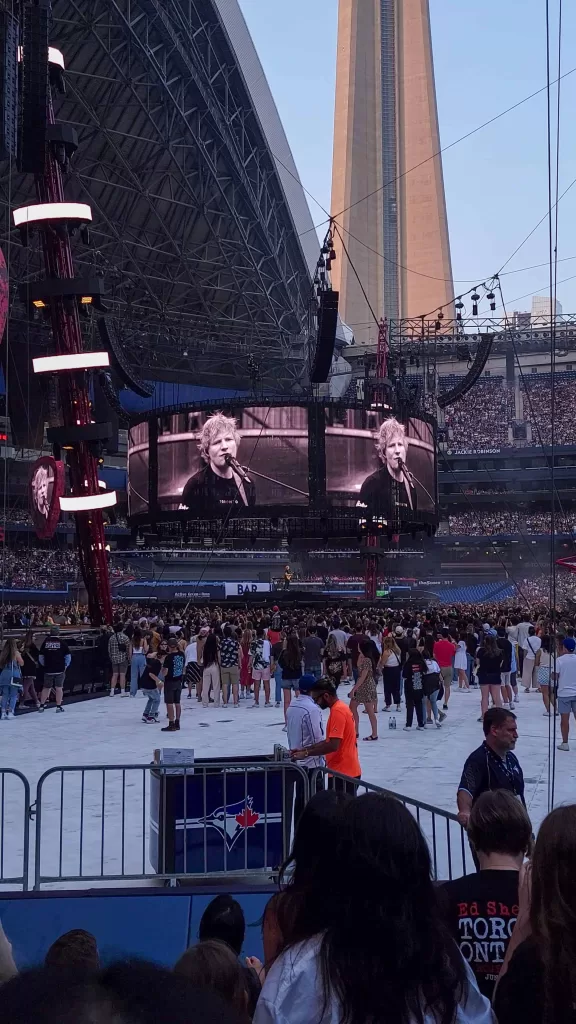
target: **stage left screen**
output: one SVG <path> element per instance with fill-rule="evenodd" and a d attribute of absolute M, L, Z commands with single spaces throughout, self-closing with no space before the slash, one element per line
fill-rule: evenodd
<path fill-rule="evenodd" d="M 230 512 L 241 514 L 260 506 L 302 506 L 308 504 L 308 410 L 299 406 L 230 408 L 217 413 L 195 410 L 158 418 L 158 504 L 161 511 L 185 511 L 193 518 L 223 517 Z M 131 431 L 129 457 L 130 514 L 146 511 L 148 506 L 149 442 L 145 433 L 135 434 L 144 424 Z"/>

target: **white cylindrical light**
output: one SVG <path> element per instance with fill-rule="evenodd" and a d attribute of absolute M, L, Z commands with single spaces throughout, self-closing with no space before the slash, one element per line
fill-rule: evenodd
<path fill-rule="evenodd" d="M 89 352 L 59 355 L 35 358 L 33 360 L 34 373 L 58 372 L 68 370 L 80 370 L 101 367 L 106 367 L 110 365 L 108 352 Z"/>
<path fill-rule="evenodd" d="M 116 491 L 105 492 L 107 493 L 84 496 L 64 496 L 60 498 L 60 507 L 62 511 L 74 512 L 89 511 L 111 507 L 117 503 L 117 498 Z"/>
<path fill-rule="evenodd" d="M 19 227 L 35 223 L 40 221 L 59 220 L 69 221 L 76 220 L 83 222 L 92 221 L 92 214 L 90 206 L 84 203 L 61 202 L 59 203 L 51 203 L 37 204 L 19 208 L 13 211 L 14 226 Z"/>

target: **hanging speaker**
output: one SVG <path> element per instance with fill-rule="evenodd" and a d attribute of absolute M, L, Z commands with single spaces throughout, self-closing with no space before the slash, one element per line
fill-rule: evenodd
<path fill-rule="evenodd" d="M 122 342 L 118 334 L 115 324 L 111 322 L 109 326 L 105 318 L 100 317 L 97 322 L 98 329 L 105 349 L 109 352 L 114 369 L 120 379 L 126 387 L 142 397 L 150 397 L 154 392 L 155 384 L 146 382 L 142 379 L 136 369 L 130 364 L 129 359 L 124 351 Z"/>
<path fill-rule="evenodd" d="M 21 89 L 22 93 L 20 150 L 19 157 L 21 171 L 27 173 L 42 174 L 45 167 L 46 147 L 47 111 L 49 92 L 49 74 L 48 61 L 49 29 L 51 13 L 50 0 L 38 0 L 37 3 L 28 2 L 23 4 L 22 67 Z"/>
<path fill-rule="evenodd" d="M 319 304 L 317 337 L 316 346 L 311 374 L 311 383 L 316 384 L 325 383 L 328 379 L 334 351 L 338 316 L 339 291 L 329 290 L 321 293 Z"/>
<path fill-rule="evenodd" d="M 17 59 L 19 26 L 17 20 L 7 11 L 0 11 L 0 159 L 16 158 L 17 152 L 18 116 L 18 64 Z"/>

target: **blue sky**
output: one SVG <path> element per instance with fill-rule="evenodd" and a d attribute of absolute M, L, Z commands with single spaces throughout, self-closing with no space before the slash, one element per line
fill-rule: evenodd
<path fill-rule="evenodd" d="M 546 95 L 542 94 L 450 150 L 443 156 L 454 278 L 472 280 L 454 287 L 463 291 L 497 271 L 547 210 Z M 546 83 L 544 0 L 485 0 L 479 8 L 458 0 L 430 0 L 441 140 L 444 147 Z M 330 195 L 337 16 L 337 0 L 239 0 L 279 110 L 304 186 L 329 210 Z M 558 296 L 566 313 L 576 311 L 576 183 L 559 205 L 559 255 Z M 576 176 L 576 135 L 572 123 L 576 100 L 576 71 L 561 83 L 560 194 Z M 531 293 L 547 293 L 548 267 L 502 276 L 505 303 L 509 309 L 529 309 Z M 548 260 L 548 231 L 546 220 L 505 269 L 516 271 Z M 562 71 L 576 69 L 576 5 L 564 3 Z M 322 211 L 309 200 L 315 223 L 323 218 Z M 554 30 L 553 79 L 557 62 L 557 36 Z M 554 21 L 560 0 L 550 0 Z"/>

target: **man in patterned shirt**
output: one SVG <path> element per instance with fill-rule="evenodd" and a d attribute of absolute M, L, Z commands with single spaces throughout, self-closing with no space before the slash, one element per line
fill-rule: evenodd
<path fill-rule="evenodd" d="M 239 676 L 241 664 L 241 657 L 240 646 L 235 629 L 227 623 L 223 630 L 223 638 L 219 648 L 221 671 L 221 681 L 225 708 L 228 704 L 231 690 L 233 697 L 233 704 L 236 709 L 239 705 Z"/>

